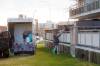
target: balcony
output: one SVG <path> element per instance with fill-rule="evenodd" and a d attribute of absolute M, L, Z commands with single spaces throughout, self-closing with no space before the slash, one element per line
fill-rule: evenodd
<path fill-rule="evenodd" d="M 81 16 L 84 17 L 86 15 L 90 15 L 91 14 L 100 12 L 100 0 L 96 0 L 98 1 L 91 2 L 93 3 L 85 4 L 81 6 L 74 5 L 74 7 L 72 9 L 71 7 L 69 11 L 70 13 L 70 17 L 73 18 L 80 18 Z"/>

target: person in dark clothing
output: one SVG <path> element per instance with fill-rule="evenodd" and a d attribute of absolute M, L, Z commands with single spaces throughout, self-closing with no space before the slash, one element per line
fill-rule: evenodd
<path fill-rule="evenodd" d="M 56 53 L 59 54 L 59 38 L 63 32 L 58 33 L 60 32 L 54 32 L 53 37 L 53 39 L 54 49 L 56 49 Z"/>
<path fill-rule="evenodd" d="M 53 41 L 55 45 L 58 45 L 59 43 L 59 36 L 56 35 L 58 34 L 54 34 L 53 37 Z"/>

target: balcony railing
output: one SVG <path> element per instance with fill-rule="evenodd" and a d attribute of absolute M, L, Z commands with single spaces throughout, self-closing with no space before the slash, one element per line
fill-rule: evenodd
<path fill-rule="evenodd" d="M 70 16 L 72 17 L 72 16 L 75 16 L 75 15 L 82 14 L 82 13 L 86 13 L 86 12 L 93 11 L 93 10 L 100 9 L 100 0 L 98 0 L 91 3 L 90 4 L 86 4 L 80 7 L 80 6 L 78 6 L 76 8 L 72 8 L 70 9 Z M 75 7 L 75 6 L 74 7 Z"/>

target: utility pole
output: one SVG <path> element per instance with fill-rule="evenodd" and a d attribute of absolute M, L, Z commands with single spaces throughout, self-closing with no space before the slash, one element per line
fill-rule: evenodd
<path fill-rule="evenodd" d="M 36 30 L 37 35 L 39 32 L 38 20 L 39 19 L 35 19 L 36 26 L 35 24 Z"/>

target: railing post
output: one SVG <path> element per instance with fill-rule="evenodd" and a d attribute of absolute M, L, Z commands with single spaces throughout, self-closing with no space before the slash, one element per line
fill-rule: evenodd
<path fill-rule="evenodd" d="M 78 26 L 77 28 L 76 23 L 71 29 L 71 43 L 70 52 L 73 58 L 74 56 L 75 58 L 75 48 L 77 43 L 78 45 Z"/>
<path fill-rule="evenodd" d="M 100 9 L 100 0 L 98 0 L 98 6 Z"/>

